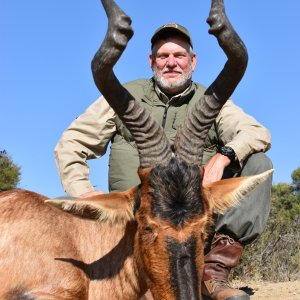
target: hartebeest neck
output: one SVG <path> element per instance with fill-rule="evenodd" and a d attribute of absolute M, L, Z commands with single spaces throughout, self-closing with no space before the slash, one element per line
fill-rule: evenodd
<path fill-rule="evenodd" d="M 144 277 L 139 266 L 139 260 L 138 253 L 135 249 L 135 238 L 137 227 L 135 220 L 124 225 L 113 226 L 108 223 L 98 223 L 93 221 L 91 222 L 83 222 L 80 227 L 80 235 L 85 237 L 79 245 L 82 259 L 81 261 L 73 260 L 63 260 L 67 263 L 70 263 L 83 271 L 89 282 L 89 299 L 98 299 L 105 296 L 105 299 L 139 299 L 147 289 L 143 279 Z M 88 224 L 85 229 L 85 224 Z"/>

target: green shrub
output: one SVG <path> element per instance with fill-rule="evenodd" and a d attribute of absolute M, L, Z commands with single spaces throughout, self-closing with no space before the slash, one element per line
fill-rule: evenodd
<path fill-rule="evenodd" d="M 269 220 L 266 228 L 264 232 L 256 242 L 246 247 L 240 266 L 233 270 L 232 275 L 233 279 L 247 280 L 290 281 L 295 280 L 300 278 L 300 196 L 299 189 L 295 189 L 295 179 L 292 185 L 281 183 L 273 186 L 272 191 L 272 202 Z"/>
<path fill-rule="evenodd" d="M 1 151 L 0 154 L 0 191 L 11 189 L 16 187 L 19 183 L 21 174 L 19 166 L 13 163 L 12 159 L 10 157 L 6 152 L 7 151 Z"/>

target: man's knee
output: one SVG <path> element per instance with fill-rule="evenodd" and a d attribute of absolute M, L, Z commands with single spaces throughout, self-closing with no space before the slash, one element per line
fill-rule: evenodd
<path fill-rule="evenodd" d="M 241 175 L 241 176 L 254 175 L 259 174 L 265 171 L 272 169 L 273 167 L 272 161 L 270 159 L 265 153 L 261 152 L 257 153 L 255 153 L 249 156 L 249 157 L 245 162 L 242 168 Z"/>

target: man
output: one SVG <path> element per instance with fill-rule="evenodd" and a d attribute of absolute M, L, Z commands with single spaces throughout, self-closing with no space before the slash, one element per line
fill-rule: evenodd
<path fill-rule="evenodd" d="M 102 191 L 95 191 L 92 184 L 88 178 L 89 171 L 86 160 L 103 156 L 111 140 L 111 147 L 109 167 L 109 191 L 116 191 L 125 190 L 138 184 L 137 168 L 139 164 L 138 155 L 132 136 L 102 97 L 87 109 L 85 113 L 78 117 L 63 134 L 55 149 L 56 162 L 64 188 L 70 196 L 85 197 L 102 193 Z M 152 52 L 149 58 L 149 62 L 153 72 L 153 78 L 136 80 L 125 85 L 129 92 L 149 110 L 153 118 L 162 125 L 169 140 L 174 141 L 178 127 L 195 102 L 203 95 L 205 88 L 199 84 L 192 81 L 192 74 L 196 66 L 197 58 L 193 50 L 193 44 L 187 29 L 177 24 L 167 24 L 157 29 L 151 40 L 152 46 Z M 248 295 L 241 291 L 231 288 L 228 282 L 229 270 L 238 264 L 245 245 L 251 243 L 263 230 L 266 223 L 269 211 L 271 188 L 271 178 L 254 191 L 237 207 L 231 210 L 223 216 L 216 216 L 215 233 L 207 248 L 204 272 L 203 293 L 213 299 L 249 299 Z M 246 114 L 229 100 L 224 106 L 209 132 L 206 142 L 203 160 L 205 171 L 203 185 L 228 177 L 258 174 L 273 167 L 264 152 L 270 148 L 270 132 L 250 116 Z"/>

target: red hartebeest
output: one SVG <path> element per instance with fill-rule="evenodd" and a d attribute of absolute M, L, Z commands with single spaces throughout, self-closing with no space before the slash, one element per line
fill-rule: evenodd
<path fill-rule="evenodd" d="M 201 299 L 201 283 L 203 264 L 203 251 L 207 228 L 211 221 L 213 213 L 222 213 L 237 202 L 248 192 L 267 177 L 271 171 L 257 176 L 224 180 L 202 187 L 201 182 L 204 169 L 200 168 L 204 139 L 213 121 L 224 103 L 233 92 L 243 75 L 247 64 L 247 52 L 242 42 L 228 21 L 221 0 L 213 0 L 209 18 L 210 32 L 216 36 L 228 59 L 222 71 L 193 109 L 178 132 L 174 146 L 170 145 L 162 129 L 117 80 L 112 70 L 132 35 L 130 18 L 111 0 L 101 0 L 109 19 L 108 29 L 104 42 L 93 59 L 92 69 L 96 85 L 134 137 L 139 152 L 140 162 L 139 174 L 141 181 L 140 185 L 125 192 L 114 193 L 78 200 L 50 200 L 45 202 L 45 197 L 31 192 L 18 190 L 2 192 L 0 198 L 0 299 L 139 299 L 149 288 L 155 299 L 169 299 L 192 300 Z"/>

